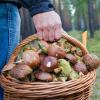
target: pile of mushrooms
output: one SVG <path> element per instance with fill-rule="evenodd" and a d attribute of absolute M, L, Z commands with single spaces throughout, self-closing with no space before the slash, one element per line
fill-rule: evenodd
<path fill-rule="evenodd" d="M 61 39 L 57 41 L 52 43 L 46 42 L 42 40 L 37 40 L 37 39 L 22 47 L 19 53 L 17 58 L 14 63 L 8 63 L 4 68 L 2 71 L 5 75 L 7 78 L 11 78 L 16 80 L 18 81 L 39 82 L 43 81 L 48 82 L 56 82 L 60 81 L 63 82 L 79 78 L 83 75 L 86 75 L 88 72 L 93 70 L 99 67 L 100 65 L 100 60 L 96 55 L 92 54 L 87 54 L 83 56 L 82 57 L 82 52 L 81 52 L 78 50 L 80 49 L 76 47 L 65 39 L 63 38 L 61 38 Z M 81 53 L 79 55 L 79 51 Z"/>

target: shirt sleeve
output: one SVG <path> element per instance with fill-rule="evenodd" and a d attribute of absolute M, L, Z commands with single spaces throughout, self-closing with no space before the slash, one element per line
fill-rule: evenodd
<path fill-rule="evenodd" d="M 21 0 L 22 5 L 29 10 L 29 11 L 31 15 L 32 16 L 36 15 L 36 14 L 50 11 L 54 10 L 54 8 L 50 1 L 51 0 Z"/>

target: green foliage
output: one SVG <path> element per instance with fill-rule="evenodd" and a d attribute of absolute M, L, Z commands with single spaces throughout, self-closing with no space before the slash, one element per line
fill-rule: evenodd
<path fill-rule="evenodd" d="M 79 78 L 79 75 L 76 71 L 72 70 L 72 72 L 70 74 L 70 78 L 71 80 Z"/>
<path fill-rule="evenodd" d="M 88 38 L 90 39 L 88 39 L 88 44 L 87 46 L 88 50 L 92 53 L 96 53 L 100 58 L 100 33 L 99 35 L 100 31 L 95 31 L 95 35 L 93 39 Z"/>
<path fill-rule="evenodd" d="M 94 53 L 98 55 L 100 58 L 100 33 L 99 35 L 100 31 L 95 31 L 95 34 L 93 39 L 89 38 L 89 36 L 88 37 L 87 47 L 90 53 Z M 75 31 L 71 31 L 67 32 L 70 33 L 68 34 L 75 38 L 79 40 L 80 41 L 82 41 L 82 31 L 73 30 Z M 89 31 L 88 34 L 89 35 Z"/>
<path fill-rule="evenodd" d="M 62 68 L 62 74 L 66 75 L 64 76 L 69 76 L 70 72 L 71 74 L 72 69 L 70 63 L 64 59 L 60 59 L 58 60 L 59 66 L 60 67 Z"/>

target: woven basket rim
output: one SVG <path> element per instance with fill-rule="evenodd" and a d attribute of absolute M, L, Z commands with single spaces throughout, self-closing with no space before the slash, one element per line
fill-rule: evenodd
<path fill-rule="evenodd" d="M 94 71 L 96 70 L 92 71 L 80 78 L 75 80 L 71 80 L 66 82 L 50 82 L 46 83 L 42 82 L 33 82 L 27 83 L 29 82 L 24 83 L 24 82 L 19 83 L 10 81 L 11 80 L 6 79 L 6 77 L 3 77 L 5 76 L 1 74 L 0 77 L 1 82 L 0 80 L 0 82 L 3 87 L 6 91 L 12 92 L 18 94 L 27 94 L 25 95 L 29 96 L 31 95 L 36 98 L 43 97 L 47 96 L 48 98 L 56 96 L 63 96 L 70 95 L 76 93 L 83 92 L 81 91 L 85 90 L 91 86 L 92 86 L 95 80 L 96 76 L 96 71 Z M 37 93 L 39 92 L 40 94 Z M 34 94 L 36 95 L 32 95 L 33 94 Z"/>

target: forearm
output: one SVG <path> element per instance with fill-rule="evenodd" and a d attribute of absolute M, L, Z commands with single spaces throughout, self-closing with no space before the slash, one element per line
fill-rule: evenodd
<path fill-rule="evenodd" d="M 52 4 L 51 4 L 50 0 L 22 0 L 21 2 L 25 8 L 26 7 L 30 12 L 31 16 L 36 15 L 36 14 L 45 12 L 52 11 L 54 9 Z"/>

